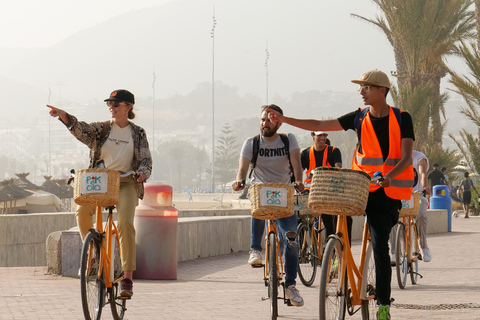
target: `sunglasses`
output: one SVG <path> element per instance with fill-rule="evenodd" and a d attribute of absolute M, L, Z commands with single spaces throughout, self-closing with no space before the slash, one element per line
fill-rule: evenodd
<path fill-rule="evenodd" d="M 122 105 L 120 102 L 112 101 L 107 101 L 106 103 L 108 107 L 114 107 L 116 108 L 120 106 L 127 106 L 128 104 L 123 103 Z"/>
<path fill-rule="evenodd" d="M 370 88 L 379 88 L 379 86 L 371 85 L 359 85 L 357 89 L 359 93 L 360 92 L 363 90 L 364 92 L 368 92 L 372 89 Z"/>

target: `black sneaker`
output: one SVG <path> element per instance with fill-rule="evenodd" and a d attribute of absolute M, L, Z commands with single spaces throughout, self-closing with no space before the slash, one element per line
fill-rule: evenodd
<path fill-rule="evenodd" d="M 133 294 L 133 283 L 131 279 L 126 278 L 121 281 L 121 289 L 120 296 L 130 298 Z"/>

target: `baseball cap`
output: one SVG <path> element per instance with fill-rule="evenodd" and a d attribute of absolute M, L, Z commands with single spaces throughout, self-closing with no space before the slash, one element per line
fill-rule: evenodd
<path fill-rule="evenodd" d="M 133 94 L 127 90 L 123 89 L 118 89 L 111 92 L 110 97 L 104 100 L 105 102 L 110 101 L 121 102 L 123 101 L 130 104 L 135 104 L 135 99 Z"/>
<path fill-rule="evenodd" d="M 360 80 L 351 80 L 351 82 L 363 85 L 363 84 L 368 85 L 372 85 L 381 87 L 385 87 L 390 89 L 390 82 L 388 76 L 383 72 L 377 69 L 369 71 L 368 71 L 361 75 Z"/>
<path fill-rule="evenodd" d="M 316 135 L 320 135 L 324 134 L 328 135 L 328 133 L 324 131 L 315 131 L 314 134 Z"/>

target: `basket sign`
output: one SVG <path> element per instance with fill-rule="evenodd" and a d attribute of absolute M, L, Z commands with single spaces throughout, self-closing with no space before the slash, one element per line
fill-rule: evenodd
<path fill-rule="evenodd" d="M 264 187 L 260 187 L 260 206 L 272 206 L 287 207 L 287 192 L 288 192 L 286 188 Z"/>
<path fill-rule="evenodd" d="M 108 172 L 83 172 L 81 175 L 80 194 L 97 193 L 107 193 L 108 177 Z"/>
<path fill-rule="evenodd" d="M 414 208 L 414 197 L 413 194 L 410 200 L 401 200 L 402 204 L 402 208 Z"/>

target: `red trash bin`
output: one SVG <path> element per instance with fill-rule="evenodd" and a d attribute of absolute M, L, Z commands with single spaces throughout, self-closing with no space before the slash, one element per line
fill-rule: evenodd
<path fill-rule="evenodd" d="M 144 199 L 140 201 L 136 209 L 134 223 L 136 231 L 136 270 L 134 273 L 134 278 L 139 279 L 145 279 L 168 280 L 177 279 L 177 238 L 178 210 L 172 206 L 172 187 L 168 185 L 157 183 L 146 183 Z"/>

